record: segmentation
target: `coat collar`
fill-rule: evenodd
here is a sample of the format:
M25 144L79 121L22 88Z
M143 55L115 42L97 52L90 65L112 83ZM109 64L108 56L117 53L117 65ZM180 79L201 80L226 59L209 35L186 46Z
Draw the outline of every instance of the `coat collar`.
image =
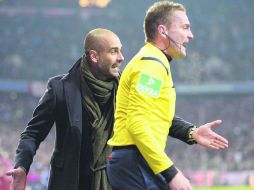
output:
M80 79L81 75L80 70L81 57L73 66L69 71L69 72L63 79L65 98L66 96L66 101L69 118L69 123L70 121L71 126L75 126L78 127L82 132L82 101L80 87Z

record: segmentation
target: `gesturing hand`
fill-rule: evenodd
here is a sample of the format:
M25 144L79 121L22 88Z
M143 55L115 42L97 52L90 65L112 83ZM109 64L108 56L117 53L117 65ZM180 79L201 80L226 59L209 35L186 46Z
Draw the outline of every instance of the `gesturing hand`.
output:
M223 122L220 120L216 120L209 123L202 125L193 132L192 136L196 141L196 142L202 146L209 148L216 149L223 149L228 147L228 140L218 134L212 130L212 128L221 124Z
M18 168L10 170L11 171L6 172L7 177L8 176L12 176L13 180L11 186L11 190L25 190L26 184L26 174L24 170L20 167L18 167Z

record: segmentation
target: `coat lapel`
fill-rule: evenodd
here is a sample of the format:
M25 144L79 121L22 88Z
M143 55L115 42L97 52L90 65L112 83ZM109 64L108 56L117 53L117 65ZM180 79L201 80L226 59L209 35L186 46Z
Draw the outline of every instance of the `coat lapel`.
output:
M77 127L81 130L79 131L82 132L82 105L80 87L80 70L79 68L81 59L79 59L74 65L64 79L64 91L66 99L67 108L68 112L70 125L73 126Z

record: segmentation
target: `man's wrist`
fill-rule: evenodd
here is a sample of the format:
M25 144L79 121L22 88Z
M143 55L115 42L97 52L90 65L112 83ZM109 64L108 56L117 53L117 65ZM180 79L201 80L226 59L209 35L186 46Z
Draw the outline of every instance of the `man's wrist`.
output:
M190 144L197 144L197 141L194 139L193 134L198 128L195 126L194 126L190 128L188 132L188 136L187 134L188 138L187 142Z
M20 168L21 169L27 174L27 173L26 169L22 166L18 166L14 168L16 169Z
M165 170L160 173L165 179L168 184L175 176L178 172L178 171L173 164L172 166Z

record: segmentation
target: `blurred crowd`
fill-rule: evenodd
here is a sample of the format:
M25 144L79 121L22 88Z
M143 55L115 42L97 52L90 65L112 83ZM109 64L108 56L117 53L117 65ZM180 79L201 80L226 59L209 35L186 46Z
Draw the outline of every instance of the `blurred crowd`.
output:
M84 35L91 29L98 27L106 27L116 32L122 40L123 46L123 52L126 60L124 66L144 43L144 38L142 25L146 8L154 1L149 0L145 2L132 0L135 5L133 7L131 2L124 0L112 0L107 8L101 9L95 7L87 8L80 8L76 4L64 6L64 3L58 6L50 6L54 3L48 0L48 7L44 1L42 8L39 6L32 6L28 3L21 6L17 1L0 1L0 25L6 27L0 27L0 42L3 48L0 49L1 63L1 67L0 74L1 78L45 80L49 77L66 71L74 61L82 55ZM194 35L194 39L188 46L188 55L186 59L181 60L179 64L172 64L175 81L183 83L191 83L198 84L204 82L235 81L254 80L254 75L253 71L254 65L251 61L254 57L254 36L252 35L254 18L252 11L254 7L254 1L248 0L243 2L234 0L226 1L215 0L209 2L198 0L194 3L186 0L181 0L186 6L191 23Z

